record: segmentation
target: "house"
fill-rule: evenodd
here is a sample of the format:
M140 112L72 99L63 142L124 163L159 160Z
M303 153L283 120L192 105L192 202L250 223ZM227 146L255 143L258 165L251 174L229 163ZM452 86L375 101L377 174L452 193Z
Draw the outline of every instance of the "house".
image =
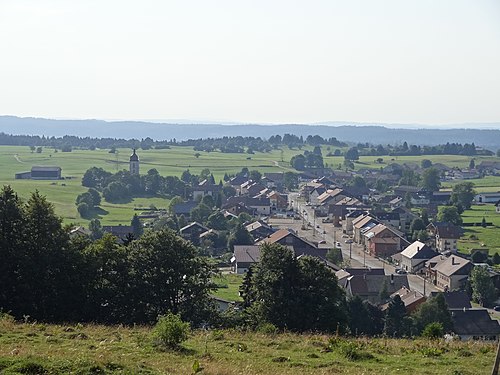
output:
M185 239L190 241L194 244L198 246L200 243L200 235L206 232L210 229L201 224L197 222L193 222L189 224L180 229L180 235Z
M398 213L400 218L400 230L405 232L409 232L409 229L412 221L416 218L418 218L418 216L410 210L405 207L401 206L395 208L394 209L393 207L392 212Z
M472 263L468 260L458 256L453 255L437 263L433 268L435 276L435 280L433 280L436 286L440 289L445 291L461 289L463 288L473 267Z
M425 271L425 263L430 259L438 255L438 253L431 248L425 244L419 241L415 241L401 252L401 265L403 269L410 273L417 273L421 271Z
M474 197L474 201L477 203L494 203L494 204L500 200L500 192L493 192L489 193L482 193L478 194Z
M347 280L347 278L353 275L385 275L385 270L382 268L357 267L354 268L348 267L340 270L336 272L336 277L337 275L338 282L341 286L345 287L345 283Z
M77 226L77 227L71 229L69 233L70 238L74 238L79 236L83 237L87 237L90 236L91 232L87 229L81 226Z
M386 301L384 295L389 296L403 287L409 288L408 279L406 275L376 275L365 274L361 275L350 275L345 282L345 288L347 296L352 296L350 297L359 296L362 300L366 300L376 305Z
M471 304L470 299L466 291L448 291L443 293L444 298L449 310L450 309L468 309L472 308Z
M222 186L214 183L208 179L205 179L197 185L192 189L193 196L193 200L197 201L201 200L204 196L209 195L213 197L215 197L218 193L222 191Z
M358 199L349 197L347 197L333 204L328 206L328 217L332 219L334 226L340 226L341 221L343 221L346 215L354 208L362 208L362 203Z
M390 298L393 299L398 294L400 298L403 303L404 303L407 313L410 314L416 310L420 305L426 301L426 297L422 294L416 291L411 290L404 285L402 288L391 294ZM389 302L381 306L381 310L384 311L389 307Z
M172 209L174 214L178 216L182 215L186 217L189 217L192 210L193 209L198 205L198 202L197 202L193 200L193 201L180 202L173 205Z
M461 340L489 340L496 341L500 335L500 325L498 321L491 319L488 310L479 308L471 309L463 308L465 309L450 309L453 324L455 333L459 336Z
M227 300L216 296L210 296L215 303L216 307L219 312L223 312L227 310L231 307L237 304L235 303L237 302Z
M123 242L129 237L133 234L133 230L132 226L123 225L119 225L117 226L102 226L103 233L104 232L109 233L116 237L122 242Z
M231 265L232 271L238 274L242 274L248 271L249 267L260 261L260 246L256 245L235 245L234 248L233 256L231 259Z
M258 220L249 224L245 227L247 231L251 234L256 241L258 241L269 236L273 233L274 233L274 229L267 224L263 221L262 220Z
M367 211L362 210L354 208L351 208L345 216L343 220L342 221L342 232L348 235L353 235L354 231L353 226L353 221L357 218L361 216L365 216L367 215Z
M318 200L319 196L320 196L326 192L326 188L322 185L315 188L311 191L309 193L309 202L314 206L318 205L319 204Z
M456 253L457 251L457 240L461 237L462 233L462 229L454 224L446 222L431 222L427 227L427 231L432 240L432 245L438 252L443 253L447 252Z
M267 194L267 198L269 198L272 212L273 211L277 211L284 210L288 207L288 196L283 194L281 194L276 191L272 191Z
M361 244L362 242L362 231L372 228L378 224L378 221L376 220L372 217L368 215L363 215L358 217L352 221L354 240L355 243Z
M266 181L267 187L274 187L281 190L282 185L283 187L284 181L284 172L265 172L264 175L263 179Z
M280 229L269 236L263 239L257 243L259 245L267 243L271 244L276 243L288 247L292 247L294 251L296 256L303 255L308 255L319 258L323 260L326 259L327 248L319 248L315 246L315 245L300 237L296 234L287 229Z
M408 243L402 236L404 234L386 224L378 224L362 232L364 238L363 242L367 245L370 255L377 257L382 257L387 258L401 251L401 249L408 245Z
M246 196L237 196L228 198L227 202L224 204L222 208L231 211L230 208L236 205L241 204L249 208L254 210L254 214L260 215L264 215L269 216L271 212L271 206L270 199L266 197L253 198Z

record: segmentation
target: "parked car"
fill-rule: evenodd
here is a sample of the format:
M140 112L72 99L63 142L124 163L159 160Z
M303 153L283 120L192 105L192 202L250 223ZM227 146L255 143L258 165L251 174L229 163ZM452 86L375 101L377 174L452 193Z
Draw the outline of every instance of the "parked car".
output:
M496 307L495 305L493 309L496 311L500 311L500 306L497 305Z
M353 240L352 239L348 239L344 242L347 244L349 244L353 243Z
M335 244L336 247L339 248L341 247L341 243L337 241Z
M397 269L396 272L397 274L404 275L402 274L407 274L407 272L405 270L401 269Z
M318 241L318 244L324 244L327 242L325 240L322 240Z

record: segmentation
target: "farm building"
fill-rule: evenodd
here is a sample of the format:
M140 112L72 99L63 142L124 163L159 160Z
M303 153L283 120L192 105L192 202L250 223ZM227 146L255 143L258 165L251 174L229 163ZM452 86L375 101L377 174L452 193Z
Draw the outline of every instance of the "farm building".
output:
M15 179L24 179L45 180L56 180L61 179L61 168L56 166L33 166L30 172L20 172L15 174Z
M492 192L490 193L481 193L476 195L474 199L476 203L495 203L499 201L500 199L500 192Z

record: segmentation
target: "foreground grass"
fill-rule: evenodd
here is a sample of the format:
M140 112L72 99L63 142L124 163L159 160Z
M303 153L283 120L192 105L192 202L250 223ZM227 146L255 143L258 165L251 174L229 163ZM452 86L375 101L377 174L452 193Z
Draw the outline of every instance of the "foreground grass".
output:
M202 369L199 374L395 374L410 372L414 374L488 374L494 361L495 344L477 342L469 343L420 340L365 339L340 340L340 345L329 345L330 336L311 334L298 335L288 333L271 336L255 333L244 333L236 331L196 331L179 351L165 351L154 347L151 340L151 329L146 327L127 328L119 326L76 326L21 324L3 320L0 324L0 374L193 374L193 364L197 361Z

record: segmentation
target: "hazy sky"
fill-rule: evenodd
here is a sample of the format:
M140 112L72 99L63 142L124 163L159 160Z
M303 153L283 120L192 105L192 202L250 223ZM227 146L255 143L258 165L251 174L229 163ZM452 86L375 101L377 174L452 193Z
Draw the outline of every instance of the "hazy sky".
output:
M0 0L0 114L61 118L137 119L181 119L279 123L287 122L302 123L329 121L389 122L435 124L500 121L500 0L348 0L340 1L246 0L211 1L123 0Z

